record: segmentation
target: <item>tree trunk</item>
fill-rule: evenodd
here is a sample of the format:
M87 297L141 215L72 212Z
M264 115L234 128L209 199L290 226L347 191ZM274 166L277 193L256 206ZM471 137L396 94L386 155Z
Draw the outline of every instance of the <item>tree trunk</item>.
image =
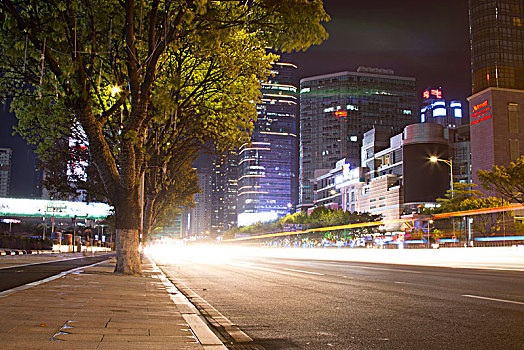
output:
M117 206L115 204L116 234L116 239L117 261L115 272L134 275L141 275L141 269L139 251L139 244L140 211L138 199L138 190L135 188L129 196L123 195Z
M150 238L151 230L153 229L152 225L154 224L153 219L153 208L155 200L155 196L150 195L146 195L145 197L145 204L143 214L143 231L144 229L143 236L145 242L146 238Z

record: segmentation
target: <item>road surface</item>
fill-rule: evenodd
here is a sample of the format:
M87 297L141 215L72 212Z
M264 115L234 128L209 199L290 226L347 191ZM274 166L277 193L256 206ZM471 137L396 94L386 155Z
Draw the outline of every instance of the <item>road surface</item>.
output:
M69 259L46 262L39 262L36 258L34 263L27 259L21 264L13 266L7 266L0 268L0 292L26 284L44 279L58 274L61 272L73 269L79 267L92 264L106 260L114 254L104 254L90 257L77 257L73 259ZM11 257L8 256L3 258L4 261Z
M433 267L333 261L307 261L295 259L252 257L244 257L230 260L204 261L190 258L158 264L179 287L187 286L239 327L265 349L524 349L524 272Z

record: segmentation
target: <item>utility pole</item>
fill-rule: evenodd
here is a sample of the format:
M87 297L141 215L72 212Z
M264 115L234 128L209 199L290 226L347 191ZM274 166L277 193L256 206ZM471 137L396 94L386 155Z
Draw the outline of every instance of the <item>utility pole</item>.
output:
M75 242L76 238L75 240L76 232L76 221L77 217L75 214L72 220L73 222L73 243L72 241L73 247L73 252L75 252Z

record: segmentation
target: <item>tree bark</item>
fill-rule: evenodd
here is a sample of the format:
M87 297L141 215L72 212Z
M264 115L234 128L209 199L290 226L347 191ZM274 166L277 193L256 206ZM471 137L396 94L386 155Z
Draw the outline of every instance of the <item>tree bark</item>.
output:
M141 275L141 268L139 250L139 233L140 211L138 197L138 188L134 187L133 189L123 194L121 199L115 207L116 231L116 239L117 261L115 272L134 275Z

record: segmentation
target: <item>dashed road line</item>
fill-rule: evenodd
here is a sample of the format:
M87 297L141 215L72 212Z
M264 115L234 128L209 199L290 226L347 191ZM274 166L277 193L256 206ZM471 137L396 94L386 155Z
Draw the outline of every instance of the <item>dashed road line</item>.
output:
M283 268L284 270L291 271L295 272L308 274L315 275L323 276L326 274L320 273L309 271L302 270L287 268Z
M524 302L509 300L493 298L480 296L472 295L461 295L464 297L479 299L484 300L501 302L506 303L516 304L520 305L524 305Z

